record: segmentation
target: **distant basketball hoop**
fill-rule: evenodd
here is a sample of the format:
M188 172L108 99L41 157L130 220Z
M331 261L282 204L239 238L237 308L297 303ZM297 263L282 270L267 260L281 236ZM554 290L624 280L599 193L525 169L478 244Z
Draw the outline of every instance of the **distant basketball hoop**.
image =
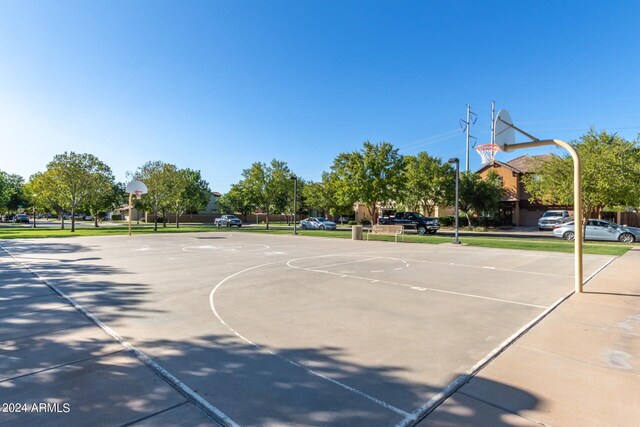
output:
M142 194L147 194L148 190L146 186L143 182L134 180L128 183L125 191L129 193L129 203L128 208L129 212L128 221L129 236L131 236L131 227L132 205L132 197L135 195L137 199L140 199Z
M490 164L494 162L496 154L500 149L497 144L482 144L484 145L479 145L475 147L476 151L481 156L482 160L482 166Z

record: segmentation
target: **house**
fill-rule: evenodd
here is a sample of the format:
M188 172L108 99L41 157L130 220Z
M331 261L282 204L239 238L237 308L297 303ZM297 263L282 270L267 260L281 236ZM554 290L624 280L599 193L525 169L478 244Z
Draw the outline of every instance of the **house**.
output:
M211 192L211 195L207 205L205 209L201 211L198 212L198 214L213 214L220 213L219 211L218 200L222 195L221 193L217 192L213 191L215 192Z
M494 171L500 176L503 186L506 191L500 202L499 215L502 220L502 224L508 226L524 226L533 227L537 226L537 222L546 210L557 209L573 211L573 206L566 206L548 205L532 202L530 202L531 195L525 189L521 178L526 174L532 172L536 162L543 161L551 155L546 154L534 156L526 155L521 156L507 162L503 162L495 160L493 162L483 166L477 172L482 178L486 178L489 172Z

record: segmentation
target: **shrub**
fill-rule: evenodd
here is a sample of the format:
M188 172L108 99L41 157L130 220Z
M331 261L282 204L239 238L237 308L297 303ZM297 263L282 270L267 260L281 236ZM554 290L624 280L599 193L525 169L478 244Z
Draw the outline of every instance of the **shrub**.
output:
M357 225L357 222L353 220L349 220L351 221L348 221L347 225L354 226L352 225Z
M371 225L371 221L367 219L365 219L360 222L362 226L367 226Z
M455 216L451 215L450 216L438 217L441 226L450 227L454 227L455 225ZM468 226L468 222L466 217L464 216L460 216L458 221L459 225L459 227L464 227Z
M119 221L123 219L123 215L121 214L112 214L111 216L111 220L114 221Z

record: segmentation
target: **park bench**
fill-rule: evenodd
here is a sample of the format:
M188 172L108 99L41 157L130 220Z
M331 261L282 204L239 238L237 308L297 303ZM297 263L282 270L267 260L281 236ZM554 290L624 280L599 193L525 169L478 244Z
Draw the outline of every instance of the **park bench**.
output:
M404 241L404 227L401 225L379 225L377 224L372 226L367 234L367 240L369 240L369 234L382 235L387 235L395 237L396 244L398 240L398 236L402 236L402 241Z

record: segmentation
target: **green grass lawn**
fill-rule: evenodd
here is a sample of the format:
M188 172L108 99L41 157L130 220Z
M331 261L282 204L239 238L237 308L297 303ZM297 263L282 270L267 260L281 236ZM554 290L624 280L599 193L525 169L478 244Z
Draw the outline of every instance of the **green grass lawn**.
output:
M534 237L528 238L481 236L461 236L460 240L463 245L495 248L529 250L569 253L574 253L574 244L565 240ZM35 238L55 238L89 236L124 235L128 233L127 223L96 228L84 226L78 227L73 234L68 226L63 230L55 228L0 227L0 239ZM267 230L263 227L223 228L215 228L209 225L186 224L177 229L173 224L165 228L159 225L158 233L218 232L239 232L281 234L292 234L292 229L275 229ZM612 242L588 242L583 245L584 254L595 254L619 256L626 252L635 245ZM405 244L411 243L434 244L451 243L454 239L448 236L434 235L422 236L408 233L404 238ZM351 232L342 230L332 231L308 230L298 230L298 235L317 237L351 239ZM153 233L153 225L132 225L132 234ZM394 242L393 236L372 236L371 240Z

